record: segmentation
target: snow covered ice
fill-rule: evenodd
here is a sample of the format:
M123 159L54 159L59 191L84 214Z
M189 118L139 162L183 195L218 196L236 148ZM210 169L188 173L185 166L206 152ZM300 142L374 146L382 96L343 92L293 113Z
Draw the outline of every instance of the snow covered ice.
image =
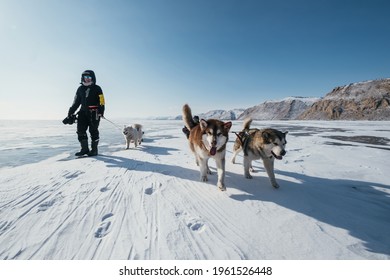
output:
M390 259L390 122L300 122L294 121L276 122L254 121L251 127L270 127L288 131L287 155L280 161L275 162L276 176L280 189L273 189L260 161L254 163L255 172L251 181L243 177L242 154L237 157L238 164L231 164L232 148L235 137L231 132L226 155L226 192L220 192L216 186L217 175L214 160L209 161L213 173L207 182L199 182L199 171L182 130L182 121L136 121L143 125L145 132L143 145L125 151L125 141L119 129L105 121L101 120L99 157L75 159L74 153L79 150L75 126L65 126L59 121L2 121L0 128L0 260L18 259L89 260L93 259L112 260L138 259L143 260L179 260L296 259L300 260L315 259ZM242 121L234 121L231 131L241 130ZM134 123L128 120L116 120L120 125Z

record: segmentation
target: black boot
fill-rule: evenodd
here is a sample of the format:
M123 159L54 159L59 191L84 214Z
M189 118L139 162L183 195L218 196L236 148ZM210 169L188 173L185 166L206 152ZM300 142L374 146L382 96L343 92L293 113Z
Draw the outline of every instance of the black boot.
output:
M92 141L91 147L91 151L88 154L88 156L94 156L98 155L98 146L99 140L94 140L96 141Z
M80 141L81 148L80 152L74 153L76 154L74 155L79 157L84 155L88 155L89 151L88 144L88 140L86 139Z

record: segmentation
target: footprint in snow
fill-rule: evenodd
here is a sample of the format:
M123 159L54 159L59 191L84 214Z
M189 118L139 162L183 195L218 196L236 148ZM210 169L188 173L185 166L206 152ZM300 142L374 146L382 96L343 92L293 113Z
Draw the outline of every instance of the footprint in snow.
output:
M202 222L198 221L194 221L196 222L189 222L187 225L188 228L192 231L196 232L200 232L204 231L205 227L205 226Z
M55 200L52 200L45 202L39 205L38 208L37 212L44 211L45 211L52 206L55 202Z
M102 217L102 221L99 225L94 235L96 239L97 238L102 238L106 236L111 230L111 221L109 220L113 215L112 213L108 213Z
M153 187L150 187L145 189L145 194L150 195L152 195L154 191Z
M195 218L189 218L187 212L180 211L176 211L174 214L176 218L183 219L186 225L191 231L200 233L206 229L204 222L199 219Z
M151 195L156 192L156 190L162 186L162 184L160 183L153 183L152 186L149 187L144 190L145 194L150 195Z
M61 199L62 196L60 191L55 197L50 200L44 202L39 205L38 204L38 208L37 212L49 210L48 209L51 207L57 202L57 200Z
M188 220L187 222L187 226L190 230L194 232L198 232L199 233L204 231L206 227L203 221L199 220L195 218Z
M80 171L76 171L74 172L65 172L67 173L63 176L67 179L73 179L78 177L78 176L83 174L85 172Z
M175 216L178 217L180 217L183 213L179 211L177 211L176 213L175 211Z

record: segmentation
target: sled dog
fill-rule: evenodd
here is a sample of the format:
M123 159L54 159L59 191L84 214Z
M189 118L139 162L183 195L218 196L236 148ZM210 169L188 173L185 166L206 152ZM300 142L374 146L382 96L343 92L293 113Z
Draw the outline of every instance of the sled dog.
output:
M224 182L225 172L225 161L226 145L228 141L228 134L232 124L231 122L224 122L214 119L201 119L197 125L193 119L190 107L186 103L182 110L184 124L188 129L190 131L188 139L190 147L196 158L196 162L200 169L200 180L204 182L208 180L207 174L212 174L208 166L208 162L209 158L213 158L216 162L218 177L218 181L217 186L221 191L225 191L226 189Z
M129 149L130 143L134 143L135 147L136 147L141 144L142 140L143 133L142 129L142 125L138 124L134 124L130 126L124 126L123 131L124 136L126 143L126 149Z
M233 149L233 154L232 163L235 163L235 158L240 151L244 152L243 162L244 168L244 174L246 178L251 179L250 171L253 172L252 163L253 160L262 159L266 171L271 183L274 188L278 188L279 186L275 179L274 168L274 158L281 160L286 153L285 147L287 143L286 138L287 132L282 132L278 130L270 128L263 129L249 128L253 119L249 118L243 122L243 130L235 135L237 136Z

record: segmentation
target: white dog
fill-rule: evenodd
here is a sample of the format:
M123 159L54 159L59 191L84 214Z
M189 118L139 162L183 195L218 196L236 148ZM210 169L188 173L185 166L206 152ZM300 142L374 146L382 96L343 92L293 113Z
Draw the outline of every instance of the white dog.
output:
M134 143L135 147L136 147L141 144L142 140L143 133L142 130L142 125L138 124L134 124L131 126L124 126L123 133L125 138L126 144L126 149L129 149L130 143Z

